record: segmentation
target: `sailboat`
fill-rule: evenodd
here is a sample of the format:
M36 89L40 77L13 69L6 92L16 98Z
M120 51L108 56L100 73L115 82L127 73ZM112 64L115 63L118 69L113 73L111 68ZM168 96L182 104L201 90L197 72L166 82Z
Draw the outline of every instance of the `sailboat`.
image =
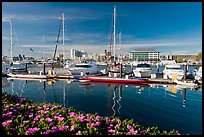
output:
M109 64L109 67L108 72L109 76L110 76L114 75L112 76L117 77L120 75L121 78L123 74L124 76L125 74L125 69L123 68L121 60L122 59L120 56L120 61L119 59L117 63L116 60L116 6L114 6L114 11L113 26L113 60L114 58L113 63L111 59L111 64ZM112 33L111 35L111 39L110 50L112 50ZM120 38L120 44L121 42L121 33L119 34ZM110 51L111 53L112 55L112 51ZM121 46L120 49L121 51Z
M24 64L19 61L14 61L13 58L13 44L14 46L13 39L13 30L12 21L10 18L10 46L11 50L10 48L11 55L10 66L10 70L9 70L11 73L16 72L26 72L27 71L26 69L26 65L24 62Z

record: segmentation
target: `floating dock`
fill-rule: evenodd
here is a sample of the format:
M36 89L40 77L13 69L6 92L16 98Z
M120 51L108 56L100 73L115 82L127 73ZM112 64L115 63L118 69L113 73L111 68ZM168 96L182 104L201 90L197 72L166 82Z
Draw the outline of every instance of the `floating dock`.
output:
M101 75L88 76L72 75L57 75L49 74L45 75L31 74L13 74L11 73L6 75L13 78L17 78L30 79L52 79L56 80L65 79L76 79L82 81L84 81L90 84L91 84L91 81L94 84L106 84L111 83L118 84L131 85L137 86L137 84L142 84L141 86L143 86L143 84L179 84L180 83L170 80L172 79L154 78L114 78ZM202 86L202 81L199 81L198 85L201 84Z

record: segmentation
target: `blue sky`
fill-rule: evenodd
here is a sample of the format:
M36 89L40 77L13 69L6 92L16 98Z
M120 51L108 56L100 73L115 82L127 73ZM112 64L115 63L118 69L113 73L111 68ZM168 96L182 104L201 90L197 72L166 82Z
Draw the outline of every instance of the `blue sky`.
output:
M116 51L118 54L120 45L124 55L138 48L153 48L162 55L169 54L196 54L202 51L202 2L119 2L2 2L2 54L5 55L10 56L10 32L9 19L12 18L14 33L14 51L13 49L14 55L21 53L27 56L42 57L53 57L60 21L61 12L65 14L65 46L62 45L62 40L60 39L57 53L64 52L66 57L70 56L70 49L75 49L87 51L89 53L102 53L105 49L109 50L110 40L110 35L112 31L113 9L114 5L116 5L116 32L117 36L116 41ZM121 32L121 45L118 36ZM31 48L35 51L33 52L29 49Z

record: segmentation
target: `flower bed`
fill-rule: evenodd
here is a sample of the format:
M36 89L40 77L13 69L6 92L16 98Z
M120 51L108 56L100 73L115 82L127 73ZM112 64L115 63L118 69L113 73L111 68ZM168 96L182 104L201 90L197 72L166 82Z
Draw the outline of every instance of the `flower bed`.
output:
M97 113L93 114L88 114L81 112L77 112L72 108L64 108L60 105L54 104L38 103L34 103L29 99L21 98L4 93L2 95L2 133L5 135L42 135L40 134L59 135L63 134L72 135L180 135L178 131L172 130L168 132L166 131L161 131L156 127L148 127L146 128L137 123L132 120L126 120L128 119L122 121L118 118L113 118L105 117L97 115Z

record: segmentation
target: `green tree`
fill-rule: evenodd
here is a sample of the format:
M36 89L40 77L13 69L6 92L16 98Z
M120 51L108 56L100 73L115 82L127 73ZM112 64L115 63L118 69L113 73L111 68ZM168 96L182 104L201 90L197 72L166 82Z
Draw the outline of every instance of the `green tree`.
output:
M176 61L178 63L182 63L183 61L183 59L181 58L177 58Z
M202 52L199 52L198 55L197 54L199 61L201 59L202 61Z

